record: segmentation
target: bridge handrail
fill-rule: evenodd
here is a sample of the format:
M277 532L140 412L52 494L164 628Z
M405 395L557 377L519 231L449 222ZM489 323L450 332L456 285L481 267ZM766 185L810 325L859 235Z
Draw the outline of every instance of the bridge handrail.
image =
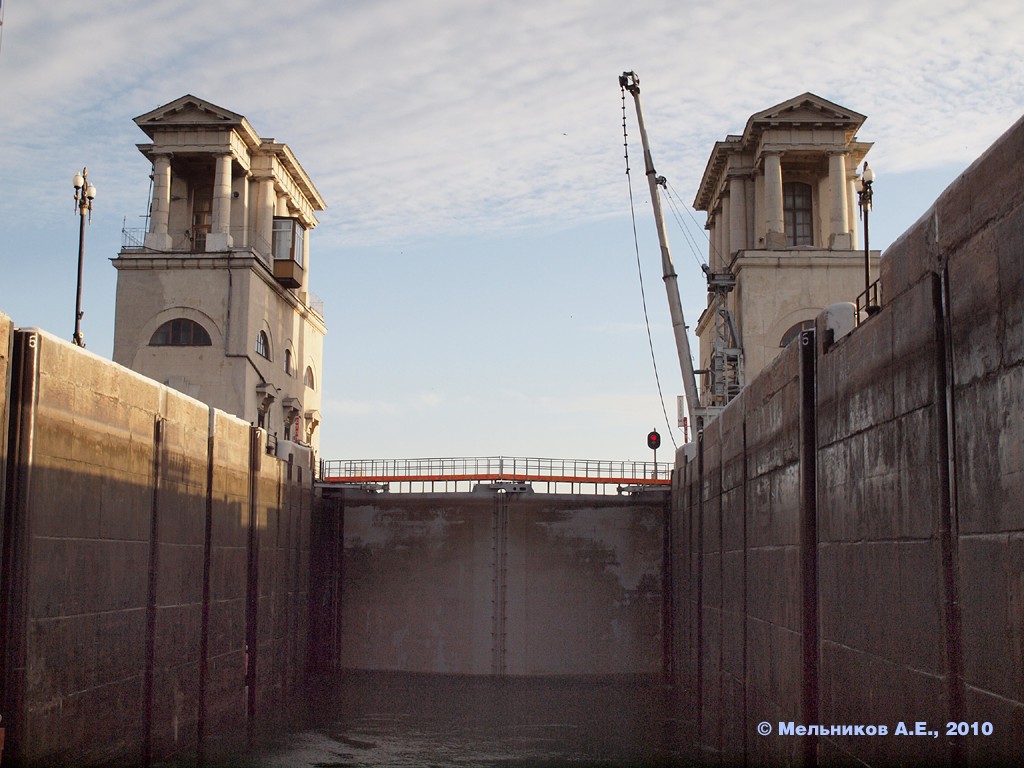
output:
M471 480L478 479L483 481L548 480L555 482L599 483L643 482L670 483L672 464L667 462L623 460L566 459L527 457L490 456L486 457L451 457L388 459L354 459L320 460L320 480L329 483Z

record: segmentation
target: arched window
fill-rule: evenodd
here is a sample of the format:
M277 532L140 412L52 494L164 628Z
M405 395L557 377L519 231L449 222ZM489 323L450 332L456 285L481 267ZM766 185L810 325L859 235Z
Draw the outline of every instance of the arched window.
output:
M786 331L780 342L780 347L784 348L796 339L802 330L810 330L815 328L815 320L806 320L795 324Z
M269 340L266 333L261 330L258 334L256 339L255 350L257 354L269 360L271 359L270 354L270 347Z
M294 376L293 360L291 350L286 348L284 355L284 367L285 373L289 376Z
M304 386L310 389L315 389L315 381L313 372L311 367L307 366L305 370L304 379Z
M211 346L211 341L210 335L202 325L188 318L176 318L162 324L153 334L149 342L150 346Z
M783 184L784 210L784 224L788 246L813 245L812 196L811 185L800 182L788 182Z

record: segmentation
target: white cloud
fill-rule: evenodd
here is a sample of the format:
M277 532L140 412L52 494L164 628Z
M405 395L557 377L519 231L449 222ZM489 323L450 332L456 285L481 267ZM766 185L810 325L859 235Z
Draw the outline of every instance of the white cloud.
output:
M638 394L651 377L631 251L610 246L597 272L628 261L625 282L603 294L599 309L581 321L577 274L595 263L581 258L570 275L552 271L550 280L570 297L562 307L587 333L552 311L550 292L531 303L531 285L545 282L535 259L529 279L509 284L513 255L455 259L442 244L485 234L529 233L531 244L560 229L625 219L629 209L622 151L622 98L615 79L626 68L639 72L656 167L689 205L714 141L742 130L748 115L808 90L869 116L859 138L875 143L870 159L880 176L969 162L1024 113L1024 4L1002 0L788 0L757 4L742 0L701 3L672 0L525 0L496 4L467 0L293 0L286 7L235 0L174 4L113 0L7 0L0 64L0 246L21 271L8 285L54 285L51 267L73 240L69 177L86 163L100 191L88 252L113 256L122 215L131 227L147 205L147 163L132 145L147 140L130 120L188 92L245 115L262 135L288 142L330 205L315 233L317 292L327 299L330 331L324 379L348 395L323 402L347 448L353 424L435 436L455 422L469 421L459 452L469 450L477 422L496 414L496 430L529 452L536 434L557 424L566 433L575 414L584 448L598 450L590 429L658 420L661 406ZM411 242L430 268L394 257L370 279L344 260L345 248ZM641 238L652 235L633 106L627 101L627 126ZM672 237L691 324L703 306L703 285L688 285L684 273L698 276L682 238ZM655 273L644 272L656 346L669 336L663 291ZM660 369L668 399L678 387L675 360L663 356ZM563 381L508 381L526 355L523 376L563 376ZM424 372L426 348L445 359L450 369ZM536 246L553 264L569 246ZM463 292L464 313L454 312L447 290ZM0 283L0 305L22 298ZM547 415L543 424L518 416L533 409ZM371 307L354 294L380 296ZM623 380L600 381L613 370Z
M741 0L691 8L668 2L640 2L627 11L615 2L522 2L489 4L458 0L335 3L323 0L292 3L287 14L237 0L183 6L110 0L83 5L66 0L42 3L8 0L4 61L5 140L20 141L28 156L48 151L34 141L44 129L62 142L77 134L79 120L95 135L114 131L118 142L94 141L93 153L125 153L132 117L189 91L247 115L258 130L291 143L331 205L323 234L335 242L365 242L433 233L491 231L537 223L592 220L622 210L621 110L615 79L624 67L640 73L656 162L680 189L693 190L712 141L741 129L746 115L808 89L870 115L864 137L876 143L875 157L897 171L973 157L1022 110L1023 11L1018 3L923 0L893 3L784 2L758 7ZM634 157L641 155L630 115Z

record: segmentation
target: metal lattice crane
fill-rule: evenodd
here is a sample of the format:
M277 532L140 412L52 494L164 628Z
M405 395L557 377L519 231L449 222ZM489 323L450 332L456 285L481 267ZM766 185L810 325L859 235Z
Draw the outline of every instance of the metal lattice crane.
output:
M735 286L735 277L730 271L713 273L705 266L704 271L707 278L709 295L711 295L710 310L713 314L713 334L710 367L706 372L704 404L706 408L721 408L737 396L745 385L742 346L739 331L732 313L728 307L728 294Z

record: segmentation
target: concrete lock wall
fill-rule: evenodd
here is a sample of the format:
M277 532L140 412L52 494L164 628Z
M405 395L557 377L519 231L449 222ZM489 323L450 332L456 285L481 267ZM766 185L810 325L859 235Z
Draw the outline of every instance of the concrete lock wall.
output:
M694 457L677 462L672 539L675 618L675 675L685 691L682 712L696 720L700 741L727 762L802 764L961 762L982 765L1017 760L1024 733L1024 349L1024 126L1022 120L963 174L919 221L882 256L883 309L826 351L822 327L801 337L705 430ZM778 724L887 726L889 736L779 736ZM992 735L946 736L949 723L991 723ZM918 720L939 733L936 739L892 736L901 721L913 729ZM772 725L772 736L758 735L761 721Z
M695 457L677 470L671 543L676 614L674 668L682 693L682 712L695 721L702 741L725 754L729 762L741 760L749 745L752 764L791 762L799 745L792 740L747 744L744 734L751 712L763 713L764 720L799 720L801 708L800 675L790 673L802 668L801 568L805 553L801 540L799 346L791 345L700 436Z
M4 760L26 764L120 762L142 764L171 755L196 757L213 752L266 716L293 687L305 664L311 476L308 471L265 455L263 435L247 424L62 341L32 330L14 331L13 354L0 370L10 376L9 442L5 476L2 616Z
M326 548L339 556L342 589L329 585L339 604L325 613L341 617L337 627L324 629L340 668L478 675L597 675L661 673L663 544L668 495L662 493L643 498L522 494L371 494L347 491L328 513L338 523Z

